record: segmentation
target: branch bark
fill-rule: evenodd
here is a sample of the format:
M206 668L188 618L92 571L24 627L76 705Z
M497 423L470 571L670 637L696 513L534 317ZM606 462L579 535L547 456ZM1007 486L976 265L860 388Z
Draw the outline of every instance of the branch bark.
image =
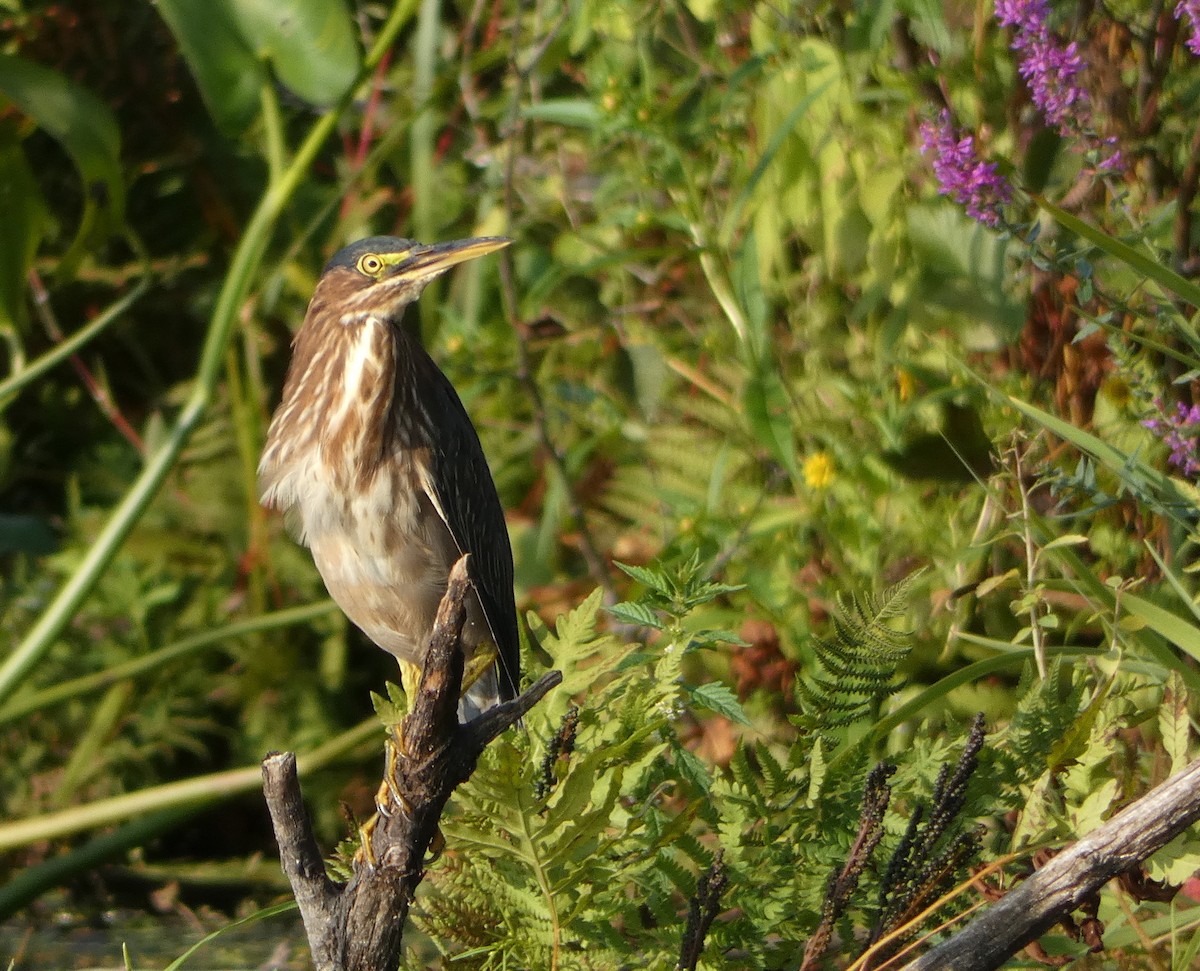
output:
M485 746L517 721L562 680L559 672L549 672L518 698L494 707L465 725L456 720L464 663L459 641L465 617L464 599L469 585L465 555L453 568L426 654L421 682L408 715L398 729L395 747L395 789L381 788L382 811L354 865L354 874L345 886L330 882L302 800L292 753L273 753L263 762L264 790L280 850L281 862L298 902L316 971L392 971L399 963L404 928L412 898L425 872L425 856L438 831L438 820L453 790L471 775Z
M1200 759L1130 805L1049 862L957 934L904 968L908 971L985 971L995 968L1054 926L1114 877L1136 866L1200 818Z

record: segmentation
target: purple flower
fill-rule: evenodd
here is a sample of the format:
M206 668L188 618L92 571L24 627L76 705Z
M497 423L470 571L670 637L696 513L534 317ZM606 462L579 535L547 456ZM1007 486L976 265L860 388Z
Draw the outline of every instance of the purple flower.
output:
M1187 48L1195 55L1200 57L1200 0L1181 0L1176 7L1174 17L1181 20L1186 13L1191 25L1191 32L1186 44Z
M1012 187L999 173L996 164L983 161L977 156L973 135L961 135L955 130L948 111L944 110L936 121L924 121L920 127L923 154L932 157L933 169L938 182L940 194L949 196L965 207L969 215L987 225L995 227L1001 223L1000 207L1012 199Z
M1174 415L1169 415L1161 399L1155 399L1155 405L1160 412L1160 416L1144 420L1140 424L1149 429L1167 445L1170 451L1169 462L1187 476L1195 476L1200 470L1200 443L1196 440L1200 431L1200 405L1187 406L1181 402L1176 404Z
M1048 0L995 0L995 15L1001 26L1013 26L1018 32L1035 33L1044 29L1048 13Z
M1048 27L1049 6L1046 0L996 0L995 14L1000 25L1014 29L1010 46L1019 56L1019 72L1029 88L1031 99L1048 123L1056 128L1064 138L1075 138L1099 152L1109 152L1098 165L1101 170L1110 171L1121 167L1121 158L1112 139L1099 140L1091 129L1090 100L1079 80L1084 65L1075 42L1062 46ZM1200 0L1188 0L1197 4Z

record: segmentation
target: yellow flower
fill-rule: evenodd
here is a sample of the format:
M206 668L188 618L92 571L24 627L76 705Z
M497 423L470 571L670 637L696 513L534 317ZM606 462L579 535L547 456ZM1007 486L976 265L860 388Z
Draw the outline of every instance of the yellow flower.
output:
M901 367L896 373L899 396L901 402L907 402L912 396L915 389L915 380L911 373Z
M823 489L829 486L833 480L834 470L833 460L826 451L818 451L805 459L802 469L806 484L813 489Z

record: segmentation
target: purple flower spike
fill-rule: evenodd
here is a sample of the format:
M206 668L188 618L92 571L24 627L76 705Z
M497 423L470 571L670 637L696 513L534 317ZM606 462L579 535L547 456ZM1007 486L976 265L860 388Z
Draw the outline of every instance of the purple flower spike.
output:
M1200 0L1180 0L1175 10L1175 19L1182 19L1185 15L1190 22L1190 35L1186 43L1187 49L1200 58Z
M999 173L996 164L982 161L976 154L973 135L960 135L952 124L949 112L944 110L936 121L924 121L920 127L923 154L931 158L940 194L949 196L965 207L969 215L984 224L995 227L1001 224L1000 208L1012 199L1012 188Z
M1150 430L1164 442L1170 450L1168 462L1185 475L1191 477L1200 472L1200 442L1196 439L1200 431L1200 405L1187 406L1177 402L1174 415L1168 414L1162 399L1156 399L1155 404L1162 415L1144 420L1140 423Z
M1120 169L1122 161L1112 139L1099 140L1091 130L1090 100L1079 80L1084 66L1075 42L1063 46L1050 31L1048 24L1049 6L1046 0L995 0L995 15L1001 26L1012 27L1013 35L1010 46L1019 56L1019 72L1029 88L1031 99L1043 116L1064 138L1075 139L1101 153L1108 152L1097 165L1102 172ZM1199 7L1200 0L1185 0Z

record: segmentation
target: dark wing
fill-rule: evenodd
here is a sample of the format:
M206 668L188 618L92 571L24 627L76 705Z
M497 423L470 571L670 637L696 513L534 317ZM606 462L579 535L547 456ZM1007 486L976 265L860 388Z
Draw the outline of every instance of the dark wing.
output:
M424 382L431 414L445 417L438 421L431 452L432 483L436 493L436 503L461 553L471 553L471 577L499 652L499 687L502 701L516 697L519 678L519 640L513 584L513 557L505 517L478 435L455 389L433 361L422 351L428 371Z

